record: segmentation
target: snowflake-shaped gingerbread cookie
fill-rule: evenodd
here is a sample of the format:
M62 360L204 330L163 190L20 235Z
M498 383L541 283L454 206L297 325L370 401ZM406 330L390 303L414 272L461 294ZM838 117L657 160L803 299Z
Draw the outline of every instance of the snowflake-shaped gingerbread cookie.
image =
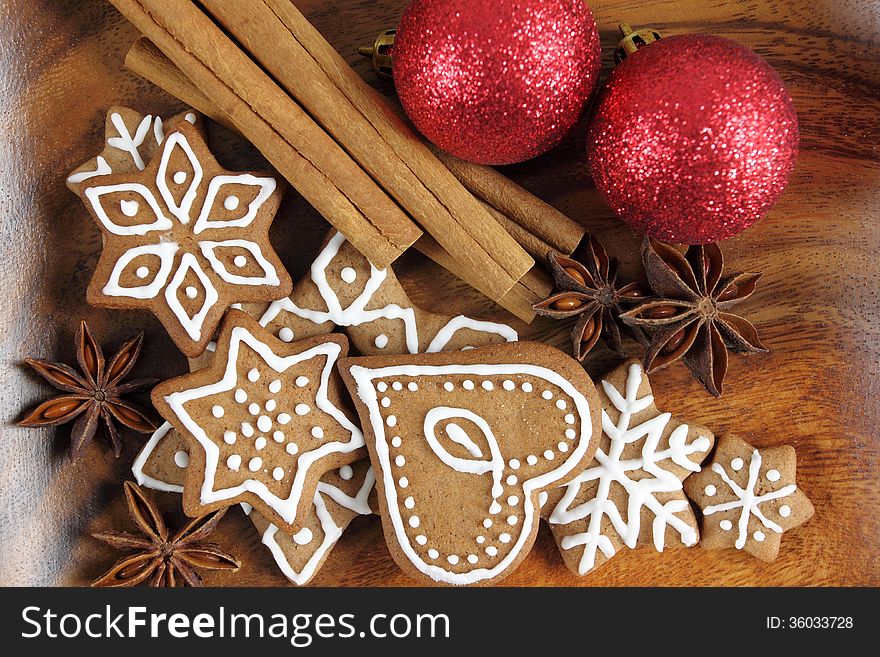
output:
M584 575L615 555L624 546L631 549L652 543L659 552L669 545L694 546L698 541L698 529L696 519L683 490L682 481L695 472L711 450L714 438L712 433L702 427L680 423L668 413L662 413L656 407L648 378L639 362L632 359L604 378L599 389L603 405L601 442L592 463L566 486L550 494L548 520L566 563L573 572Z
M780 446L757 449L734 435L724 435L719 441L711 466L685 482L686 493L701 508L703 516L701 545L708 549L734 548L745 551L764 561L772 561L778 556L782 533L802 524L812 517L814 509L808 498L796 485L796 453L792 446Z
M274 177L260 174L229 172L221 168L210 153L198 129L183 119L163 140L157 155L141 170L82 179L77 190L104 235L104 248L86 298L95 306L149 309L160 319L179 348L191 358L200 354L211 340L224 312L235 303L276 300L289 294L293 283L268 241L268 230L283 194ZM129 142L137 142L142 128L138 129Z
M344 413L342 389L335 362L347 353L345 336L329 335L287 344L276 339L245 313L232 310L224 321L212 366L162 383L152 391L153 404L190 445L184 492L184 510L194 516L245 501L275 525L291 533L301 530L310 510L318 482L325 472L354 462L364 456L362 432Z

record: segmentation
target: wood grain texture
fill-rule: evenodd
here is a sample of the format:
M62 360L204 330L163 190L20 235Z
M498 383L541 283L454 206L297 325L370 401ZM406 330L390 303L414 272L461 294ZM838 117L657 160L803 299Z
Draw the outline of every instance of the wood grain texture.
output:
M792 92L801 119L802 155L788 190L770 214L752 229L724 244L730 270L764 270L758 292L740 308L759 328L770 355L732 358L724 398L712 400L682 365L663 370L652 379L660 408L710 427L719 435L731 430L756 445L793 444L798 450L799 483L817 507L814 520L783 537L780 559L767 565L734 551L679 550L658 554L649 549L622 553L585 579L567 572L547 530L543 527L533 551L507 585L880 585L880 441L880 337L878 303L880 284L880 187L878 118L880 109L880 6L872 0L687 0L659 2L594 0L591 4L599 22L607 71L619 21L656 27L667 33L708 32L731 37L757 51L776 67ZM11 425L24 408L49 392L20 365L25 356L72 358L75 324L85 316L104 342L116 346L130 333L146 329L148 342L141 373L165 378L185 371L185 363L152 316L86 308L83 294L100 250L100 234L64 183L65 174L100 150L105 108L116 102L142 111L170 113L180 106L123 68L123 56L137 35L104 0L16 0L0 4L0 42L3 46L0 152L0 188L3 245L2 292L11 303L4 316L0 377L3 388L0 468L0 584L85 584L116 559L114 552L88 537L89 532L126 524L121 484L143 439L127 434L123 456L117 461L100 438L76 464L66 459L67 427L54 432L18 429ZM635 271L638 237L626 229L600 200L584 168L583 125L562 147L535 161L505 169L505 173L599 235L611 252L624 259L624 274ZM386 92L354 51L396 21L405 0L299 0L298 6L359 71ZM377 518L360 518L353 523L314 582L321 585L410 585L387 554ZM408 254L394 265L414 302L426 308L507 318L506 314L418 254ZM296 193L288 195L271 236L293 276L301 276L319 246L325 223ZM235 510L219 529L217 540L246 561L236 577L206 579L212 585L281 585L285 583L248 520ZM220 127L210 134L223 166L255 169L265 164L251 148ZM524 334L566 348L569 326L538 319L530 326L514 323ZM612 367L614 358L601 347L586 364L594 377ZM160 500L171 516L178 499L165 494Z

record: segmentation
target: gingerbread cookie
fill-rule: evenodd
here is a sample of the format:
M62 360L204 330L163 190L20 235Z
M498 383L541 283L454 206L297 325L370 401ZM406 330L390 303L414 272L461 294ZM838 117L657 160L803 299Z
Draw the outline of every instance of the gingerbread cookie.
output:
M564 488L550 493L552 508L548 520L566 564L575 574L584 575L614 556L624 545L630 549L651 544L660 552L668 545L694 546L699 537L696 519L683 490L682 481L698 470L712 447L714 435L703 427L680 423L668 413L661 413L655 405L649 380L638 360L629 360L603 379L599 391L602 402L602 435L595 459Z
M333 232L311 266L309 274L297 283L290 297L271 303L259 322L286 342L316 333L316 329L332 330L336 325L342 328L361 355L414 353L452 351L481 345L518 340L517 332L507 325L473 319L462 315L452 316L433 313L414 307L391 269L377 269L347 241L341 233Z
M544 345L520 342L479 348L462 352L411 356L383 356L343 359L339 365L360 414L375 472L386 542L397 563L411 576L450 585L487 584L504 578L526 557L536 536L542 492L565 483L589 462L598 444L600 403L592 382L578 363L557 349Z
M375 494L375 476L367 458L325 473L319 482L307 517L301 530L295 534L285 533L269 522L249 504L242 503L243 508L254 524L283 574L294 584L305 585L315 576L348 525L358 516L373 514L376 507ZM189 447L170 423L165 423L153 435L135 459L132 471L138 483L142 486L169 492L183 492L186 471L189 461L188 451Z
M711 466L684 482L687 495L701 508L703 516L701 545L707 549L734 548L745 551L763 561L772 561L778 556L782 533L801 525L814 515L814 507L807 497L796 485L796 453L792 446L780 446L757 449L736 436L726 435L719 439Z
M109 108L105 121L105 147L102 153L74 170L67 178L68 189L81 196L81 188L88 181L94 178L111 174L131 173L144 170L164 142L166 129L171 131L184 120L203 132L204 122L202 116L193 111L187 111L164 121L160 116L144 115L132 109L117 106Z
M190 459L184 490L184 511L193 516L241 502L249 503L270 521L288 531L300 531L308 513L318 481L325 472L362 459L364 442L360 429L345 415L341 382L335 370L336 360L348 353L345 336L329 335L287 345L276 339L246 314L232 309L224 322L212 366L162 383L153 390L152 397L157 410L174 425L188 443Z
M224 312L235 302L271 301L288 295L293 284L268 240L268 230L283 194L274 177L263 174L226 172L215 162L198 130L185 119L163 140L160 151L142 171L104 175L84 180L78 192L104 235L104 248L86 298L93 306L149 309L160 319L179 348L189 357L200 355L210 341Z
M358 516L373 514L375 506L375 477L373 469L366 458L358 462L327 473L318 484L312 509L302 529L293 534L281 531L255 511L246 509L261 536L261 540L271 552L280 570L295 585L305 585L314 577L349 524Z

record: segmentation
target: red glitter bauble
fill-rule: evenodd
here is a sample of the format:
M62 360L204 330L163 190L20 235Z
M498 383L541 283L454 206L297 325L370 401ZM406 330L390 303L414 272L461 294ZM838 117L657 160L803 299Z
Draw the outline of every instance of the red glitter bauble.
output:
M485 164L508 164L531 159L555 147L576 123L597 81L600 63L600 45L595 21L587 4L581 0L415 0L408 5L399 24L392 53L393 75L399 97L412 122L430 141L459 158Z
M685 35L666 38L638 49L617 67L599 97L588 135L588 162L596 185L614 211L634 229L667 242L687 244L710 243L734 236L753 224L775 203L787 184L798 154L798 121L791 99L778 75L765 61L746 48L725 38L703 35Z

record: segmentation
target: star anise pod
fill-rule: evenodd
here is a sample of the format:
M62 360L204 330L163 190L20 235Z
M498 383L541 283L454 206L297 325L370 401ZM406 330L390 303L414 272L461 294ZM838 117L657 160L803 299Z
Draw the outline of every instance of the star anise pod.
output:
M196 569L237 571L241 564L236 558L221 550L218 545L204 541L214 530L227 509L220 510L193 520L171 538L160 511L137 484L127 481L124 485L129 514L142 535L131 534L126 532L110 531L93 534L94 537L118 549L132 549L137 551L124 557L111 567L108 572L92 583L93 587L131 587L147 581L151 587L201 586L201 578Z
M59 425L75 420L71 433L70 457L75 458L93 438L101 420L118 458L121 448L118 431L114 422L118 422L138 432L149 433L157 428L142 408L123 399L124 395L137 392L153 386L157 380L144 378L122 383L136 362L142 349L143 333L128 340L106 365L103 352L92 336L87 324L83 320L76 336L77 356L80 372L64 364L26 358L27 363L54 387L65 393L51 398L30 411L18 424L25 427L38 427Z
M754 293L760 273L737 273L723 277L723 255L717 244L691 246L684 255L668 245L646 237L643 247L643 261L650 285L657 297L642 304L621 316L628 324L649 330L652 337L645 359L645 370L649 373L682 359L699 381L716 397L720 396L728 362L728 350L748 354L768 351L760 341L756 328L744 318L729 312L730 307Z
M618 287L618 260L609 257L605 249L595 236L590 235L581 250L570 258L555 252L548 254L547 260L548 268L554 279L555 289L551 296L533 306L533 310L539 315L556 319L579 317L572 330L572 351L577 360L583 360L601 337L616 354L625 357L621 337L621 329L643 344L647 345L647 338L639 327L629 327L621 322L619 318L624 309L647 298L650 292L642 283L634 282Z

